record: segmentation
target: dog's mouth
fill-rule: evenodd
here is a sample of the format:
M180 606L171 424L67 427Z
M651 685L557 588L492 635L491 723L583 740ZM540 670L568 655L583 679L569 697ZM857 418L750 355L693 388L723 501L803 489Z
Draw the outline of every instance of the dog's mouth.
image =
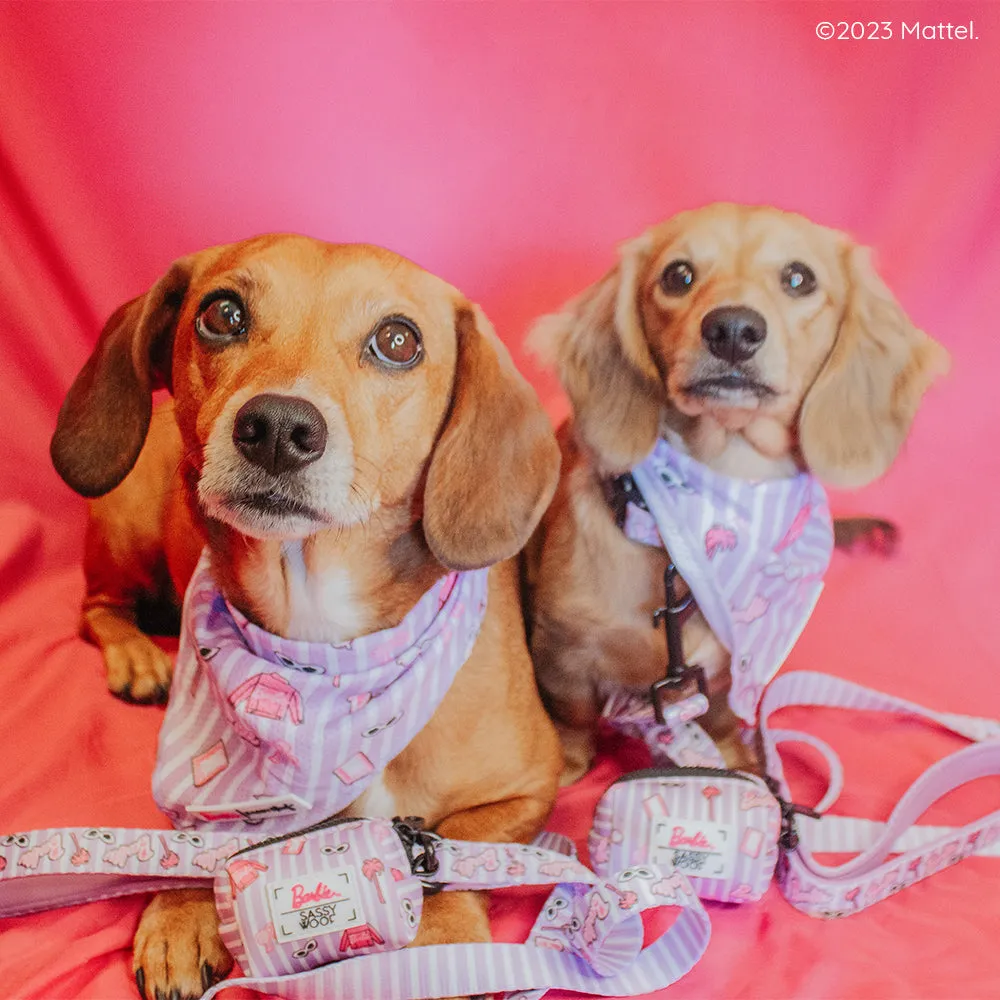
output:
M716 375L695 380L685 385L682 390L686 396L711 401L717 404L735 406L758 405L778 395L774 388L745 373L735 371L722 375Z
M202 502L206 512L210 517L227 524L244 534L259 538L282 538L305 537L331 524L331 517L319 510L277 489L252 492L231 492Z
M315 509L304 503L277 491L268 491L230 496L224 501L225 505L235 512L262 515L281 518L302 518L318 521L326 521L325 516Z

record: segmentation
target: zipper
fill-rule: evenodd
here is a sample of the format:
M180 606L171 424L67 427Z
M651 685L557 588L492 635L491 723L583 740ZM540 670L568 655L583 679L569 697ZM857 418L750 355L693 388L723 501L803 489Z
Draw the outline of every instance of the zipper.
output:
M436 833L422 829L423 819L418 817L395 817L390 821L411 866L411 873L419 878L426 890L437 891L441 888L428 880L438 871L440 864L435 853L435 847L441 839ZM245 853L353 822L363 822L365 818L349 816L324 820L288 833L272 837L239 850L226 859L226 863Z
M731 778L744 781L756 785L764 785L763 781L755 776L732 770L701 766L699 767L652 767L631 772L614 781L612 785L649 778L688 777L698 777Z
M338 817L331 819L323 820L301 829L272 837L245 847L232 854L227 861L249 851L271 846L289 840L348 823L361 821L358 817Z

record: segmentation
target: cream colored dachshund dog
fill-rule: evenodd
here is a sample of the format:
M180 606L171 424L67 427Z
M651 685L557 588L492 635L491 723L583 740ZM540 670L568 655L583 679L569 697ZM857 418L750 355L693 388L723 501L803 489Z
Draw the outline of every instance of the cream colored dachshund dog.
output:
M861 487L886 472L901 447L926 388L949 365L946 351L912 324L872 267L868 252L840 233L774 208L719 204L680 214L623 245L618 265L556 314L542 319L532 334L535 348L556 368L572 405L572 417L559 433L564 464L556 496L526 552L533 657L543 697L563 736L567 782L589 769L601 707L598 688L604 680L643 690L663 675L666 656L664 630L651 628L651 614L662 602L666 552L628 540L619 528L606 499L605 483L640 463L660 437L720 474L754 480L786 477L806 468L833 488ZM755 767L755 755L738 736L737 718L728 707L729 655L698 612L682 628L684 658L706 670L711 708L703 723L731 766ZM837 544L846 544L873 526L862 521L836 523Z
M421 816L445 837L527 842L542 828L556 793L560 759L558 739L538 697L525 637L515 557L536 526L558 482L559 453L549 420L479 309L449 285L395 254L370 246L332 245L297 236L270 236L196 253L177 262L150 291L115 312L63 404L51 450L56 468L71 487L93 500L87 538L84 628L104 651L111 690L136 701L162 700L170 681L170 661L135 625L139 598L183 594L202 547L208 545L214 579L229 602L252 622L284 638L337 643L397 625L423 594L450 570L489 567L487 612L472 650L429 722L345 814ZM145 997L196 997L233 965L219 938L211 891L177 890L156 895L142 916L135 942L135 971ZM428 898L416 944L490 940L485 901L481 894L457 892ZM154 411L150 393L169 387L174 402Z

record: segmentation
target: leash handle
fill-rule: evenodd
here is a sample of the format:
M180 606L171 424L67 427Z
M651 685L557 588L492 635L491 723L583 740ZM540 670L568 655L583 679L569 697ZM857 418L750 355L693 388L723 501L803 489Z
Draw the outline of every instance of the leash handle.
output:
M834 707L899 713L921 718L974 742L930 766L907 790L884 823L835 817L819 819L794 818L798 844L786 851L782 888L790 903L810 915L837 916L852 914L973 854L992 852L1000 837L1000 809L960 828L923 828L915 825L918 818L933 804L955 788L982 777L1000 774L1000 723L989 719L941 712L831 676L800 670L775 679L766 693L761 705L761 734L767 769L786 801L790 795L782 771L778 745L791 739L809 742L823 753L831 767L831 785L816 811L822 814L836 799L842 785L842 770L835 753L823 742L802 734L768 728L770 714L787 706ZM861 851L856 857L840 865L826 866L815 860L815 851Z

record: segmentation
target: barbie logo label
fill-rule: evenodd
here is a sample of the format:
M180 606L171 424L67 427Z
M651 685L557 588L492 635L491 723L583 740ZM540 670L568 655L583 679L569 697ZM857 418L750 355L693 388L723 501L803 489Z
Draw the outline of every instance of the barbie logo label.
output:
M324 871L303 873L294 878L268 884L266 891L276 938L279 943L289 942L344 930L364 925L365 919L358 899L356 871L352 866Z
M689 876L716 879L723 879L731 876L735 861L735 830L731 825L669 817L657 819L653 832L653 864L671 863L674 869Z

